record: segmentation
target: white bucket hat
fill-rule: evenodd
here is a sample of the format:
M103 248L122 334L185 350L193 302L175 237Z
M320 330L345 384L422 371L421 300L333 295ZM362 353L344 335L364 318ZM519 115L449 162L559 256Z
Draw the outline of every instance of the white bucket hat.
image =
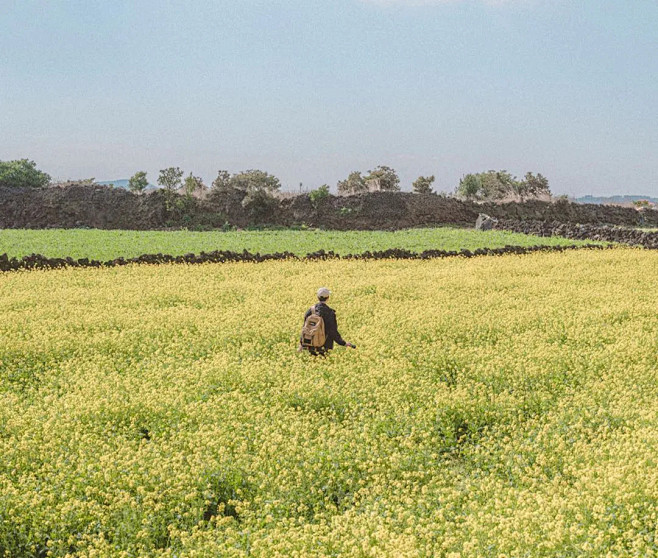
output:
M320 298L327 298L330 296L331 292L328 288L324 287L322 287L318 289L317 293L317 297Z

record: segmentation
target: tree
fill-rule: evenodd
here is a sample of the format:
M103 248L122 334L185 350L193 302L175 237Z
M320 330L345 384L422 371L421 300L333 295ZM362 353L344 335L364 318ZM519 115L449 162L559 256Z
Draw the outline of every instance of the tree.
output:
M27 159L19 159L21 160L4 161L0 161L0 187L20 187L39 188L47 186L51 181L51 177L47 174L37 169L35 162Z
M259 169L251 169L234 174L227 180L228 173L220 172L218 178L213 184L217 183L215 187L226 188L225 193L239 191L244 192L241 204L248 212L252 220L258 222L267 222L277 206L277 201L273 194L280 189L281 185L277 177Z
M252 221L259 223L265 223L269 221L277 206L277 201L270 191L264 188L257 188L251 187L247 192L241 203L243 208L247 210Z
M516 194L518 187L518 182L515 177L505 170L498 171L490 170L479 174L481 185L480 198L486 200L495 200Z
M367 184L359 171L355 171L350 173L347 179L338 182L337 185L338 192L342 194L352 194L367 191Z
M400 191L400 185L399 187L400 180L395 170L389 167L380 165L374 169L369 171L369 174L365 178L366 183L375 183L378 185L378 189L384 191Z
M476 199L481 195L482 183L479 175L475 174L466 174L460 181L459 185L456 190L457 195L469 200Z
M147 174L145 171L138 171L129 179L128 186L129 190L134 193L140 194L145 190L148 185Z
M542 195L551 195L548 179L539 172L536 176L531 172L527 172L523 183L525 184L524 191L525 194L531 197L536 197Z
M230 187L231 176L229 172L225 170L219 170L217 177L212 183L211 187L213 191L224 191Z
M230 179L229 183L232 187L249 192L253 190L262 190L271 193L280 189L281 184L278 178L263 171L256 169L251 169L233 175Z
M195 176L190 172L189 176L185 178L183 184L183 188L185 193L188 198L192 196L195 192L206 190L206 187L203 181L200 177Z
M464 198L474 200L494 200L499 199L516 192L517 182L511 174L504 170L500 171L492 170L475 174L468 174L460 180L456 193Z
M532 172L526 173L524 180L519 180L506 170L496 171L491 170L481 173L465 175L456 190L457 194L467 199L472 199L493 201L514 196L523 201L530 197L537 197L541 195L551 195L547 179L539 173L535 176Z
M330 193L329 187L327 184L323 184L323 185L309 193L309 197L312 205L317 209L317 208L321 202L329 197Z
M158 179L158 183L163 187L164 191L165 208L168 212L172 210L174 206L175 192L181 185L181 180L184 172L178 167L170 167L161 170Z
M413 182L412 186L415 193L422 194L433 194L432 185L436 176L432 175L428 177L420 176Z
M528 198L535 198L541 195L546 195L550 196L550 191L547 179L539 173L535 176L532 172L527 172L523 180L518 180L513 176L509 188L513 194L515 194L521 202Z
M181 185L181 180L184 172L178 167L169 167L161 170L158 178L158 182L167 192L172 193L176 191Z

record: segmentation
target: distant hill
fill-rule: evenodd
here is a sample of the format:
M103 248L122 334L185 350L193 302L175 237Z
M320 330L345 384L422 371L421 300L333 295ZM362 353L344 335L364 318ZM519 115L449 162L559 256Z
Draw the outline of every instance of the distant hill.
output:
M658 198L649 196L633 195L617 195L608 197L604 197L587 195L580 197L574 199L575 203L596 204L609 204L630 205L635 201L646 200L652 203L658 203Z
M103 181L98 181L97 184L102 185L108 186L112 185L117 188L128 189L129 179L119 179L115 180ZM150 183L145 190L148 191L153 190L159 187Z

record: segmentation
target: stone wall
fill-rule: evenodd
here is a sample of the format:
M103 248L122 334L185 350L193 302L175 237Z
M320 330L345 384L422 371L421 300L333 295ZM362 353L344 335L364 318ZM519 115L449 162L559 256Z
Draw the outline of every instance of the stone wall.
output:
M559 252L583 249L605 249L604 245L589 245L547 246L542 245L530 246L508 246L496 248L480 248L473 250L463 249L458 251L436 250L429 250L418 253L404 249L394 249L356 254L339 255L333 252L318 251L300 257L288 252L265 254L253 254L246 251L241 252L223 251L202 252L198 254L188 254L177 256L158 254L147 254L132 258L117 258L106 261L102 261L86 258L74 259L70 257L64 258L50 258L37 254L33 254L19 258L10 258L5 254L0 254L0 272L8 272L21 270L52 269L71 267L114 267L132 264L188 264L242 262L257 263L275 260L302 260L311 261L335 259L361 260L402 259L408 260L459 257L465 258L511 254L527 254L535 252Z
M591 240L607 242L615 242L644 247L650 249L658 249L658 232L611 226L604 226L588 224L578 225L553 221L530 221L500 220L494 224L494 229L530 234L543 237L557 236L577 240Z

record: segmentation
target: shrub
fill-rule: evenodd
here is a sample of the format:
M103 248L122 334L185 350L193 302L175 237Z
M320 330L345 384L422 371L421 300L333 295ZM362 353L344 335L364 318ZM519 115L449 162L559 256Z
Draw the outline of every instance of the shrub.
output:
M240 172L231 176L229 183L232 187L246 191L257 190L265 190L269 192L273 192L279 190L281 185L279 179L273 175L267 173L267 172L255 169ZM217 180L223 179L221 170Z
M137 171L129 180L128 187L130 191L139 194L145 190L148 185L147 174L145 171Z
M374 169L369 171L369 174L365 177L365 181L369 189L385 191L400 191L400 180L395 170L389 167L383 165L379 165Z
M340 194L352 194L362 192L366 192L368 189L365 180L359 171L355 171L350 173L347 179L337 182L337 189Z
M187 197L191 197L194 193L199 192L203 192L207 190L207 188L202 179L190 173L188 177L187 176L183 182L183 189Z
M175 192L181 185L181 180L184 172L178 167L170 167L161 170L158 178L158 182L163 188L165 199L165 206L167 211L171 211L174 206Z
M7 187L20 187L39 188L47 186L51 181L51 177L47 174L37 169L35 162L27 159L19 159L21 160L4 161L0 161L0 186Z
M425 194L433 194L432 185L436 176L432 175L428 177L420 176L414 181L412 185L414 193Z
M317 209L320 203L328 198L330 194L329 187L328 185L324 184L317 189L310 192L309 196L312 206Z
M248 212L250 220L259 223L271 221L271 217L277 207L277 200L265 188L253 188L247 191L247 195L242 199L242 207Z

